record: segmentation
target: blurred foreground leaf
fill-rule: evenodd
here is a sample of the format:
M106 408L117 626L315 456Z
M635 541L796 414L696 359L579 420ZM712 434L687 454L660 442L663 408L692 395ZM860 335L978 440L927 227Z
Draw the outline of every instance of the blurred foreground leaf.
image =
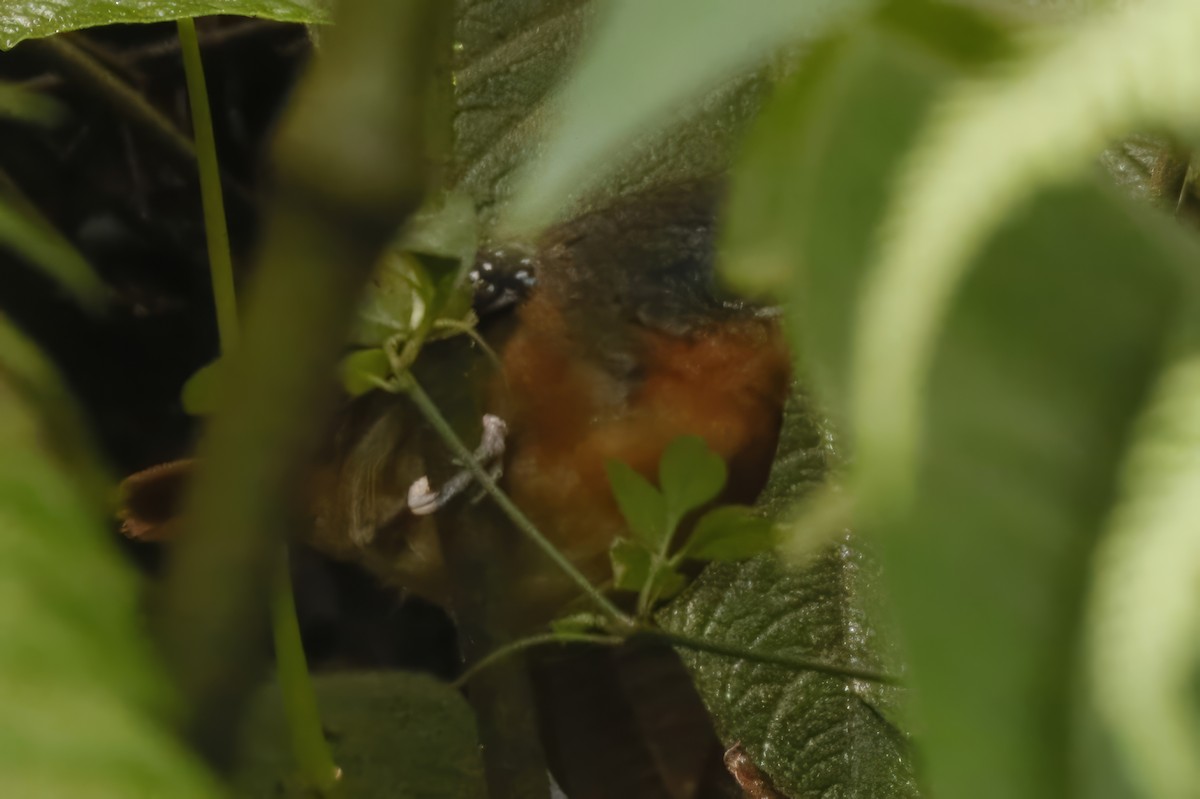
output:
M135 621L139 614L136 582L108 541L104 527L106 483L87 445L88 437L58 380L33 347L0 321L0 584L4 598L0 605L0 743L0 795L7 797L66 797L120 799L133 796L216 797L213 781L178 745L165 722L171 697Z
M1124 757L1124 763L1149 797L1185 797L1194 795L1200 780L1200 696L1195 691L1200 672L1200 539L1195 526L1200 514L1200 348L1193 313L1186 323L1188 330L1159 382L1122 475L1121 498L1099 551L1091 601L1091 683L1096 707Z
M594 36L587 44L582 58L553 107L554 122L544 149L532 164L512 212L517 228L545 222L576 193L628 164L627 147L641 136L660 131L667 122L679 120L682 109L731 76L763 62L781 46L818 37L871 5L870 0L811 0L807 3L785 0L663 0L649 4L639 0L613 0L602 8Z
M24 39L45 37L62 32L118 23L147 23L221 14L253 16L287 22L324 23L331 22L326 0L7 0L0 8L0 49L10 49Z
M862 478L880 501L903 503L911 486L911 459L920 439L919 418L925 376L948 309L972 259L998 225L1043 185L1060 185L1091 169L1101 150L1113 140L1142 128L1158 127L1185 137L1200 132L1200 53L1190 32L1200 29L1200 5L1192 0L1158 0L1148 3L1127 3L1028 41L1024 56L986 78L962 83L942 102L914 149L893 197L887 245L862 301L860 339L854 358L856 418L861 430ZM1063 230L1062 241L1075 241Z
M330 675L317 678L314 682L326 734L343 775L340 786L344 796L360 799L484 799L486 792L474 718L470 708L458 691L427 675L396 672ZM278 689L272 685L257 697L245 728L245 764L238 782L238 795L253 799L279 795L279 788L294 771Z
M1044 195L1005 225L976 262L946 324L926 391L926 438L916 472L911 514L871 517L883 544L885 574L910 663L930 787L937 796L1052 799L1070 795L1076 738L1072 730L1083 619L1083 595L1091 551L1111 501L1117 466L1133 419L1149 388L1184 288L1184 263L1167 230L1108 192L1086 184Z
M530 161L541 163L543 129L552 121L553 88L577 58L579 42L595 28L600 8L583 0L463 0L457 32L460 49L456 68L455 171L456 184L474 197L487 222L493 222L507 206L523 173L517 168ZM766 83L763 73L743 72L736 78L702 84L700 93L676 113L670 132L640 136L622 146L620 160L613 169L597 175L599 181L572 187L570 209L574 212L603 206L613 198L675 183L711 177L727 169L730 150L757 109ZM693 59L689 67L707 68L705 59ZM672 42L674 28L656 46ZM685 19L694 15L694 10L685 10ZM624 116L611 120L624 125Z

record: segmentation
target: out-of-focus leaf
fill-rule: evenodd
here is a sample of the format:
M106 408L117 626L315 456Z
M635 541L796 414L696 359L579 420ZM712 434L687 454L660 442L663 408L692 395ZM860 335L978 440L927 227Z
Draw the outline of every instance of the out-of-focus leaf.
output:
M649 551L659 551L668 535L666 504L662 493L640 474L623 462L612 460L605 464L606 470L615 498L635 540L640 543Z
M739 560L754 556L770 548L774 542L774 525L768 520L756 514L751 508L740 506L727 506L712 510L700 519L682 551L686 557L699 560Z
M913 459L920 437L921 396L931 355L956 291L973 256L1008 213L1045 184L1061 184L1090 169L1106 144L1139 128L1160 127L1185 135L1200 131L1200 54L1190 33L1200 27L1200 5L1190 0L1160 0L1152 3L1129 3L1036 37L1023 58L988 79L963 83L945 100L916 146L893 195L887 242L860 306L862 323L853 361L855 415L860 427L861 478L878 501L905 503L911 488Z
M1189 336L1163 373L1123 472L1121 498L1098 552L1090 605L1090 672L1094 702L1129 771L1148 797L1188 797L1200 786L1200 696L1195 692L1200 671L1200 537L1195 526L1200 516L1200 353L1193 312L1188 322Z
M85 430L55 375L27 342L0 322L0 524L0 579L5 599L0 605L0 703L0 795L16 797L73 797L107 799L130 796L217 797L215 782L175 742L164 720L172 700L138 624L139 605L134 576L109 545L102 522L107 510L102 501L104 480L90 451Z
M756 293L785 291L793 345L805 373L837 415L841 409L858 286L875 246L875 231L883 215L896 171L938 89L953 73L949 64L892 35L866 30L848 40L818 46L801 69L776 95L756 126L736 166L723 247L722 274L735 285Z
M681 436L669 444L660 461L659 480L666 507L666 528L668 532L673 531L685 515L716 498L724 486L727 478L727 468L724 461L708 447L703 438L696 436Z
M844 796L894 799L918 796L905 737L888 719L896 714L897 689L860 680L799 671L740 659L680 650L727 746L738 741L785 796ZM770 553L741 564L718 563L709 567L689 589L657 616L667 630L721 645L876 669L886 666L867 612L873 601L863 597L875 580L874 567L847 541L822 556L802 572L790 572Z
M10 49L24 39L45 37L62 32L118 23L145 23L221 14L253 16L288 22L327 23L331 21L326 0L7 0L0 9L0 49Z
M208 415L215 412L223 376L227 369L227 362L221 357L201 367L185 381L181 393L181 403L186 413L196 416Z
M1073 686L1077 685L1084 591L1091 548L1108 510L1122 447L1153 377L1172 318L1185 289L1184 266L1195 255L1176 248L1178 231L1089 183L1046 194L1005 225L975 263L957 304L951 310L926 389L926 437L916 471L912 512L902 517L871 515L883 543L890 596L910 660L925 764L934 796L1057 798L1071 794Z
M482 210L486 222L492 222L507 206L521 174L517 166L541 158L541 132L554 116L548 109L550 90L576 60L578 44L585 33L594 27L593 3L577 0L467 0L462 4L458 29L459 54L456 73L455 176L459 187L470 192ZM622 148L622 167L595 186L581 187L572 196L575 212L603 206L615 197L673 183L711 177L727 169L730 151L756 110L767 83L765 71L722 81L676 116L682 120L666 134L644 136Z
M457 690L424 674L393 672L328 675L317 678L314 683L324 728L336 762L343 772L340 788L345 796L363 799L485 799L486 791L474 718L468 704ZM237 782L238 795L251 799L276 796L295 771L278 689L272 686L258 696L244 730L244 766Z
M678 120L681 109L730 76L768 58L779 46L819 36L871 6L870 0L813 0L801 3L786 0L661 0L650 4L639 0L611 0L603 10L595 34L553 108L553 128L516 200L511 217L516 228L536 227L550 220L574 194L624 165L623 149L640 136Z
M86 260L35 210L5 177L0 176L0 246L9 248L45 272L65 288L87 308L97 311L103 300L103 284Z
M65 117L68 111L60 102L51 96L25 90L14 84L0 82L0 118L7 118L47 126L58 125Z

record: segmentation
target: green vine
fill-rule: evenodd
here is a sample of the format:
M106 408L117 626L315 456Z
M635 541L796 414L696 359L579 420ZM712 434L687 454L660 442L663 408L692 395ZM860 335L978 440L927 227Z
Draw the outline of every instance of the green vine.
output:
M239 338L238 311L218 161L200 49L193 19L178 19L179 37L192 115L210 269L221 350L226 356L236 348ZM276 667L295 758L303 781L322 795L328 795L338 781L340 774L325 739L300 634L287 560L287 549L281 549L281 563L271 595L271 618L275 648Z

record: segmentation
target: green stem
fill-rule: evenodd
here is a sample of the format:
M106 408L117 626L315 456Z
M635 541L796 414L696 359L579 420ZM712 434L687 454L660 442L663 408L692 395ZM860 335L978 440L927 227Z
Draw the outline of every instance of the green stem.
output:
M657 628L640 627L629 637L634 638L642 637L667 643L673 646L746 661L785 667L798 671L809 671L835 676L888 684L897 684L901 681L895 676L884 672L807 658L758 652L680 635Z
M342 773L334 763L324 735L314 691L306 663L294 602L287 551L285 546L271 602L271 616L275 649L277 677L283 699L283 705L294 753L305 785L316 790L323 796L330 794Z
M219 167L200 49L193 19L178 19L178 28L193 123L212 285L222 352L229 353L236 348L239 332L238 316L232 265L225 214Z
M235 350L240 336L238 311L219 166L201 54L194 21L188 18L178 20L179 39L192 115L210 269L221 350L227 356ZM300 633L285 546L282 550L282 564L271 594L271 617L275 647L276 669L296 761L304 781L324 795L332 789L340 775L325 739Z
M480 672L518 652L538 646L555 643L588 643L615 646L622 644L625 639L620 636L583 633L546 633L516 640L499 647L474 664L452 683L453 687L461 689Z
M409 372L403 382L404 387L418 409L460 462L465 466L511 521L532 541L607 615L620 625L629 626L633 621L596 589L588 579L572 565L505 494L462 442L427 394Z

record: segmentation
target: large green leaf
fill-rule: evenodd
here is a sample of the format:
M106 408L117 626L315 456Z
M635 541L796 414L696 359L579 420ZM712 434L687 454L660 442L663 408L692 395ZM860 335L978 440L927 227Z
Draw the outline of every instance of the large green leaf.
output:
M873 233L882 217L895 170L942 81L952 74L948 64L888 34L865 30L848 41L820 45L797 75L783 85L758 122L736 167L725 235L723 272L732 283L756 292L786 289L793 344L809 379L815 381L836 412L842 394L853 323L853 301L876 242Z
M460 6L457 40L454 176L458 186L476 198L486 222L503 215L521 173L517 167L531 159L540 160L543 129L552 119L550 91L577 57L579 43L593 26L596 14L588 0L465 0ZM674 127L669 136L644 136L623 149L622 165L586 193L574 192L572 208L578 210L601 205L614 197L678 181L712 176L727 168L730 150L757 108L766 82L764 75L756 72L723 82L689 106L685 122Z
M412 672L331 674L314 680L325 731L343 775L340 787L343 795L358 799L484 799L486 792L474 718L468 704L457 690L429 676ZM294 771L279 691L273 685L258 696L245 728L245 765L238 782L238 795L253 799L279 795L279 789Z
M1161 378L1123 474L1121 499L1099 551L1091 601L1091 682L1095 704L1145 796L1169 798L1193 796L1200 781L1200 699L1194 691L1200 671L1200 536L1195 533L1200 511L1200 357L1193 313L1188 321L1189 333Z
M31 207L0 182L0 247L9 248L53 278L88 308L95 309L99 307L103 296L103 285L90 265L75 248Z
M6 0L0 11L0 49L9 49L26 38L40 38L67 31L119 23L145 23L221 14L245 15L290 22L329 23L330 17L326 0Z
M164 720L171 698L137 623L139 604L134 577L110 547L103 524L105 484L87 444L87 436L57 379L31 346L0 321L0 584L3 588L0 617L0 706L0 795L16 797L126 797L133 796L216 797L215 783L177 746Z
M800 671L738 659L680 650L727 746L738 741L784 794L795 799L831 795L869 799L917 796L917 790L908 754L907 736L894 725L898 689L860 680ZM854 541L845 537L798 571L787 568L769 553L743 563L711 565L683 595L658 614L659 622L670 631L717 644L774 655L784 654L875 670L896 669L895 658L884 641L875 606L876 569ZM787 514L798 498L819 484L837 457L828 424L806 397L796 393L786 410L781 453L760 505L771 515Z
M517 227L541 223L563 209L566 201L629 162L627 147L641 137L681 118L682 110L720 82L766 58L782 45L818 36L869 6L871 0L812 0L798 3L791 0L663 0L651 4L638 0L611 0L602 9L597 28L569 81L552 106L553 127L520 192L513 218Z
M870 799L918 796L905 736L888 720L896 715L897 689L862 680L801 671L739 659L680 650L727 746L740 741L752 758L784 794L797 799L832 795ZM884 665L873 620L868 617L875 569L854 544L848 541L814 560L804 571L792 572L769 553L742 564L715 563L658 619L669 630L725 646L877 669Z
M883 540L885 574L911 669L923 751L932 792L943 797L1058 799L1072 794L1071 758L1077 749L1072 730L1083 619L1083 597L1090 553L1108 509L1123 444L1153 378L1184 284L1182 259L1166 225L1088 182L1044 195L1006 223L982 253L948 318L924 396L927 434L914 480L913 511L901 517L877 516L874 529Z
M1105 144L1138 128L1165 126L1184 135L1200 130L1200 53L1191 34L1200 27L1200 5L1192 0L1156 0L1125 4L1111 12L1095 14L1050 33L1042 32L1026 46L1026 56L986 79L963 83L942 105L916 147L894 192L887 244L862 301L860 338L853 364L862 476L875 500L905 503L911 484L913 455L920 439L920 399L931 354L957 288L972 257L1011 210L1044 184L1061 184L1089 169Z

